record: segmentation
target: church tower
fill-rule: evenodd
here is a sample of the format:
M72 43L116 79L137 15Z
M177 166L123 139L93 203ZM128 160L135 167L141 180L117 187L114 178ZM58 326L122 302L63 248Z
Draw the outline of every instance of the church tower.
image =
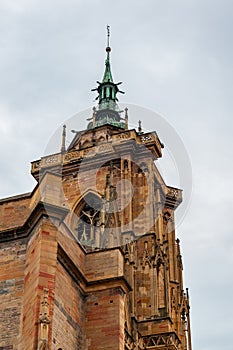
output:
M104 76L96 88L98 104L94 109L86 129L75 133L74 139L66 150L66 126L63 127L61 151L32 162L31 172L38 183L32 192L0 200L0 350L188 350L192 350L191 341L189 293L183 286L183 267L179 241L176 237L174 212L182 201L182 190L166 185L156 166L157 159L162 157L163 145L155 131L144 133L140 122L137 130L128 128L128 109L121 111L118 105L119 83L115 83L112 75L110 61L109 27Z

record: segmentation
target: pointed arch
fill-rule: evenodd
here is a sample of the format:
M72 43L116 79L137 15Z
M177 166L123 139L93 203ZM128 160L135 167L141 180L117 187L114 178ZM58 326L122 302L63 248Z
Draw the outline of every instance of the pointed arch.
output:
M87 246L99 246L101 219L102 199L100 195L93 191L87 191L78 201L74 207L72 216L71 221L71 228L74 233L79 241L83 244Z
M71 212L73 212L77 211L80 206L81 204L82 206L82 202L88 195L92 195L95 196L101 200L102 198L101 194L93 189L89 189L85 191L84 191L81 196L77 198L77 199L74 203L71 210L73 211Z
M43 342L39 345L38 350L49 350L48 346L47 341L41 341Z
M97 142L98 143L96 144L101 143L105 142L105 137L102 135L98 138Z
M81 148L87 148L92 146L92 144L91 140L86 140L81 144Z

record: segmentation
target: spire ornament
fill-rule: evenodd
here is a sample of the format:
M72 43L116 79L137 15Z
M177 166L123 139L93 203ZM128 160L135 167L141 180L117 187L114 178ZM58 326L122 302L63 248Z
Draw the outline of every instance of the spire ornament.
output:
M110 44L110 27L111 26L107 25L107 44L106 51L109 52L111 51Z
M97 91L98 95L96 99L98 100L98 107L96 113L95 123L90 123L88 127L89 128L97 127L103 125L109 124L126 130L126 124L124 120L123 122L120 113L121 113L117 104L118 100L117 93L125 93L117 88L123 82L115 83L114 82L111 70L110 57L111 48L110 45L110 27L111 26L107 25L107 43L106 50L107 56L105 62L105 69L103 77L101 82L97 80L98 87L91 90L93 91Z

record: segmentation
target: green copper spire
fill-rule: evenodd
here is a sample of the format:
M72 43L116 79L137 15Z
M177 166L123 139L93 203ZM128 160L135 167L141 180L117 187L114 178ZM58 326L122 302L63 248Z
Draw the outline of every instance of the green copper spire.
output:
M106 50L107 52L107 58L105 62L105 70L104 75L102 81L102 83L106 83L109 82L113 83L113 80L111 72L110 61L110 56L109 52L111 51L107 51L107 49L110 49L108 46Z
M115 84L112 76L110 62L110 55L111 49L109 45L110 31L109 25L107 28L107 48L106 46L107 57L105 63L105 70L102 81L101 83L97 81L98 87L91 91L98 91L98 95L96 99L98 99L98 108L96 111L95 122L95 126L98 126L106 124L110 124L121 128L125 128L125 123L123 123L117 103L118 100L116 96L118 92L125 93L118 89L118 85L122 82Z

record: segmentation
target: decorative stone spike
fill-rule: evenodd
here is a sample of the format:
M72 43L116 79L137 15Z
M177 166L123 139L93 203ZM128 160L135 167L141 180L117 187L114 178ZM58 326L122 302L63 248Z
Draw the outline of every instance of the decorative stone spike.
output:
M66 152L66 148L65 144L66 140L66 125L63 125L62 140L61 153L65 153Z
M128 130L128 109L126 106L125 111L125 129Z

